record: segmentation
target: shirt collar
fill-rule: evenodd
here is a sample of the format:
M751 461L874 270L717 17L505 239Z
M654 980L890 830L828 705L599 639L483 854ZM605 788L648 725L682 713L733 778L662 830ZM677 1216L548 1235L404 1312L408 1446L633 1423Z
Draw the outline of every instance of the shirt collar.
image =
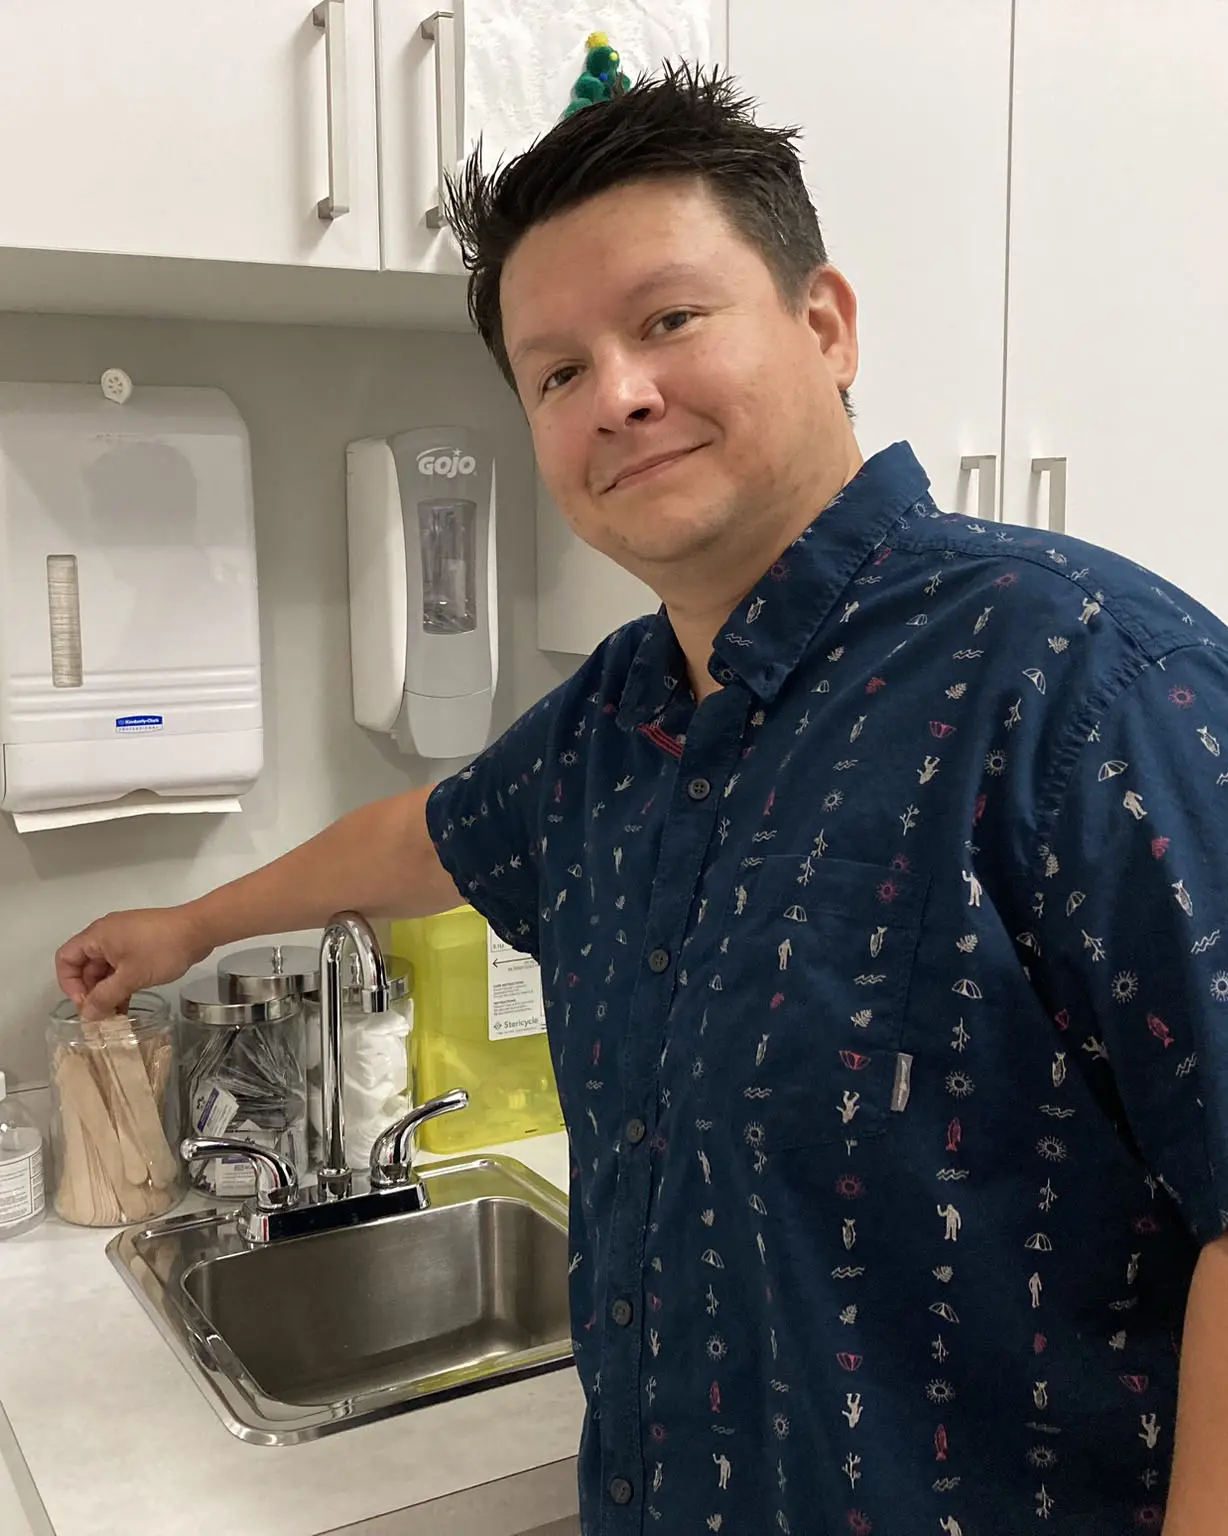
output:
M898 442L871 457L782 555L732 613L715 638L709 669L715 680L725 685L739 678L761 701L772 702L854 577L906 510L927 496L930 481L907 443ZM618 721L627 728L661 716L686 674L685 661L663 606L655 615L636 652L620 701Z

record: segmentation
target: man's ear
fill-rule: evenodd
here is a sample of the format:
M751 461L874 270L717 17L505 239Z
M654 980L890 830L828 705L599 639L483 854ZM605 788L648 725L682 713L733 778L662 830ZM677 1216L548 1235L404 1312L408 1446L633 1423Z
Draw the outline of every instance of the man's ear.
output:
M857 327L857 299L850 283L838 269L829 264L816 267L809 280L804 302L804 312L808 323L820 345L833 380L842 391L850 389L857 373L859 354Z

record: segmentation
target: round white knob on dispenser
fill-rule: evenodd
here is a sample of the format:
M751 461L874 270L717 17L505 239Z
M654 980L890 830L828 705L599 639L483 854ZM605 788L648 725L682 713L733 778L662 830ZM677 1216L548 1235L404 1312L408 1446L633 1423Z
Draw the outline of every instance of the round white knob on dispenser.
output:
M100 381L102 392L106 398L117 404L125 404L130 398L133 392L132 380L123 369L111 368L104 372Z

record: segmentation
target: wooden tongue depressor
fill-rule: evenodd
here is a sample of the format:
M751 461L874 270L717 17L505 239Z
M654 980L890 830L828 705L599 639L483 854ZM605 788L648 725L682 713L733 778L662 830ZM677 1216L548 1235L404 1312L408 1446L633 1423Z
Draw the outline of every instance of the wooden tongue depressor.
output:
M111 1078L111 1096L121 1140L130 1132L130 1146L124 1160L126 1174L130 1157L139 1163L139 1171L127 1175L129 1183L142 1184L147 1176L156 1189L164 1189L173 1184L178 1174L178 1163L166 1140L160 1107L155 1099L145 1061L127 1017L117 1016L86 1025L87 1032L102 1042L104 1049L99 1053Z
M83 1127L75 1107L75 1101L64 1070L64 1061L70 1051L60 1046L54 1053L52 1069L59 1091L59 1114L63 1138L63 1156L55 1193L55 1208L64 1220L76 1223L87 1223L91 1220L89 1172Z
M115 1127L89 1063L83 1053L67 1046L57 1050L56 1069L60 1085L61 1100L70 1104L85 1134L92 1144L103 1171L113 1186L125 1183L124 1161Z
M100 1145L89 1132L91 1123L107 1149L107 1159L114 1165L113 1136L104 1135L106 1120L88 1062L81 1053L69 1047L59 1047L54 1055L53 1068L59 1088L59 1115L63 1133L63 1161L55 1196L56 1211L67 1221L90 1225L115 1225L124 1219L115 1184L105 1165ZM81 1114L83 1096L89 1123ZM121 1179L118 1187L126 1189ZM139 1202L144 1207L144 1193Z
M118 1225L123 1219L123 1213L113 1185L107 1176L96 1148L87 1130L83 1138L87 1165L90 1196L91 1225Z
M100 1023L96 1021L82 1021L83 1030L91 1046L82 1053L90 1063L116 1133L123 1163L123 1185L143 1185L149 1177L148 1165L140 1144L139 1135L115 1069L114 1054L103 1037ZM117 1194L122 1184L115 1184Z

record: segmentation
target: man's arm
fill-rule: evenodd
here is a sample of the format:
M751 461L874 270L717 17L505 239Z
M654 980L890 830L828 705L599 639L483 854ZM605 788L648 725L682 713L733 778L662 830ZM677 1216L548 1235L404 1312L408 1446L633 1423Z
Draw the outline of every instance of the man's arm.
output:
M440 862L426 824L425 807L433 786L371 803L343 817L316 836L275 861L199 899L188 907L211 948L264 933L319 927L338 910L356 909L369 917L411 917L427 915L458 904L456 886Z
M219 946L263 934L322 926L337 910L356 909L369 916L419 917L454 906L459 899L454 881L441 864L426 825L425 808L431 790L423 788L373 803L344 817L307 842L269 864L180 907L117 913L101 918L63 945L56 956L57 979L67 995L93 1017L103 1016L124 1005L135 990L175 980Z
M1223 930L1228 898L1228 655L1217 646L1189 645L1142 669L1088 729L1044 849L1047 863L1029 884L1043 895L1036 947L1019 951L1050 1016L1069 1020L1103 1047L1097 1072L1110 1074L1135 1144L1200 1247L1187 1303L1175 1426L1161 1425L1174 1455L1165 1536L1219 1536L1228 1531L1228 1236L1228 966Z
M173 982L219 946L266 934L321 927L336 911L354 909L370 916L418 917L446 910L463 900L472 903L503 936L532 951L536 943L538 815L542 768L552 755L551 739L556 705L568 692L591 689L584 668L519 718L462 771L432 788L412 791L362 807L272 863L182 906L112 914L99 920L62 946L56 957L58 983L87 1017L101 1017L125 1005L135 990Z
M1163 1536L1221 1536L1228 1527L1228 1237L1208 1243L1200 1255L1188 1299L1181 1356L1178 1409L1172 1474Z

